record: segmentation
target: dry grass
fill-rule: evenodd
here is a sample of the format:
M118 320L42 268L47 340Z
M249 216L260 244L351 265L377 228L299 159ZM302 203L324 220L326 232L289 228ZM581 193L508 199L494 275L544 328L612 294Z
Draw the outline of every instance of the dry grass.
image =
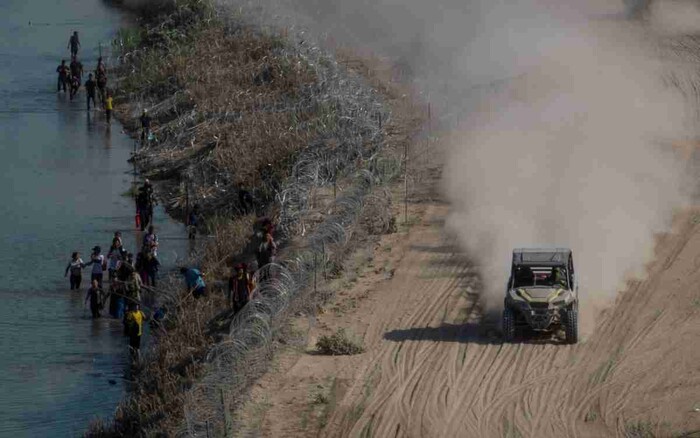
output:
M143 29L121 33L124 51L121 80L116 91L119 114L128 128L136 131L141 108L149 108L157 141L139 151L136 159L143 174L162 181L169 212L184 215L186 205L200 204L211 238L193 259L208 277L209 297L197 301L185 293L179 279L173 279L158 299L170 308L168 324L157 335L141 367L135 371L136 388L119 407L112 423L93 422L89 436L126 436L175 435L184 428L200 428L198 419L219 415L204 401L217 403L222 412L215 430L229 430L227 415L251 380L264 371L281 323L296 308L289 302L309 285L311 261L319 254L323 263L350 253L347 242L356 229L352 226L359 218L371 234L386 232L396 227L386 205L386 193L373 190L375 180L389 180L401 173L397 160L376 155L383 131L374 125L390 125L390 119L367 86L346 80L334 61L313 55L275 35L265 34L241 23L222 20L204 0L176 0L165 15L147 11ZM228 275L231 262L247 254L255 215L241 216L237 188L240 183L255 195L256 212L278 217L279 234L292 238L309 209L309 193L342 180L348 184L323 220L304 230L309 233L311 251L290 262L291 271L281 270L281 280L260 287L258 298L232 322L220 286ZM356 169L365 169L366 175L351 178ZM233 364L237 366L235 375L228 367Z
M321 336L317 342L316 347L319 354L326 355L352 355L364 352L364 348L360 342L348 335L344 329L339 329L334 334Z

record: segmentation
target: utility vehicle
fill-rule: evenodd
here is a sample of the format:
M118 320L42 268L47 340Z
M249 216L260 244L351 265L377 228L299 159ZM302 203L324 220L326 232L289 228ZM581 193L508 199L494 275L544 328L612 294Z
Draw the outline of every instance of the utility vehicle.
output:
M502 327L505 341L512 342L517 335L528 329L538 332L555 332L563 329L567 343L574 344L578 342L578 284L576 279L572 251L567 248L523 248L513 250L511 269L504 304Z

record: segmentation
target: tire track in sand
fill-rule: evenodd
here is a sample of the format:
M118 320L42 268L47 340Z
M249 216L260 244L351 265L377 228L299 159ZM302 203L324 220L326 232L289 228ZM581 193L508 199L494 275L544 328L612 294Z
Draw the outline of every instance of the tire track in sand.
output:
M622 432L635 411L631 407L653 384L649 382L650 367L643 362L634 367L643 345L669 324L668 297L687 298L688 292L680 288L663 290L675 271L689 272L683 263L694 263L700 248L697 226L686 221L678 233L668 236L657 250L658 255L647 280L634 282L611 309L606 312L597 329L586 342L573 347L545 340L505 345L488 333L494 326L479 313L478 294L464 292L477 283L472 267L450 251L437 251L445 245L439 229L424 227L412 231L409 236L410 248L402 259L393 279L382 286L367 334L369 348L364 369L359 371L352 387L330 418L324 436L426 436L430 437L471 436L612 436ZM659 352L654 364L660 363L668 353ZM432 215L445 214L440 208L431 208ZM646 404L639 412L656 412ZM656 380L674 378L658 373ZM621 366L626 366L626 373L616 373ZM432 267L425 276L424 265ZM695 274L700 285L700 274L694 269ZM380 370L373 377L369 370Z

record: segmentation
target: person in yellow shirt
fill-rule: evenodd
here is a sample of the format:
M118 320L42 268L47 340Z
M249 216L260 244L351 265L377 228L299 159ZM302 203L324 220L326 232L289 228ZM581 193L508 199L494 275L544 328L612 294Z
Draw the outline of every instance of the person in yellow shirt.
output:
M113 98L111 94L111 92L108 92L104 103L105 109L106 120L108 124L111 122L111 116L113 108Z
M139 354L140 348L141 338L143 334L143 322L147 319L145 314L140 309L138 303L132 303L130 305L128 310L124 317L125 334L129 337L129 346L132 357L137 358Z

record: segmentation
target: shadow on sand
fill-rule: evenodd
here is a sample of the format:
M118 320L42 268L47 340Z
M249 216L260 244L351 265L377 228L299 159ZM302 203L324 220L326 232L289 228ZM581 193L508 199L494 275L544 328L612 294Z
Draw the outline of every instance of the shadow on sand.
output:
M494 322L484 323L444 324L438 327L429 327L392 330L384 334L384 339L395 342L414 341L443 342L470 343L484 345L504 345L498 325ZM550 332L536 332L528 330L524 332L514 340L514 344L533 344L537 345L548 344L560 344L564 341Z

